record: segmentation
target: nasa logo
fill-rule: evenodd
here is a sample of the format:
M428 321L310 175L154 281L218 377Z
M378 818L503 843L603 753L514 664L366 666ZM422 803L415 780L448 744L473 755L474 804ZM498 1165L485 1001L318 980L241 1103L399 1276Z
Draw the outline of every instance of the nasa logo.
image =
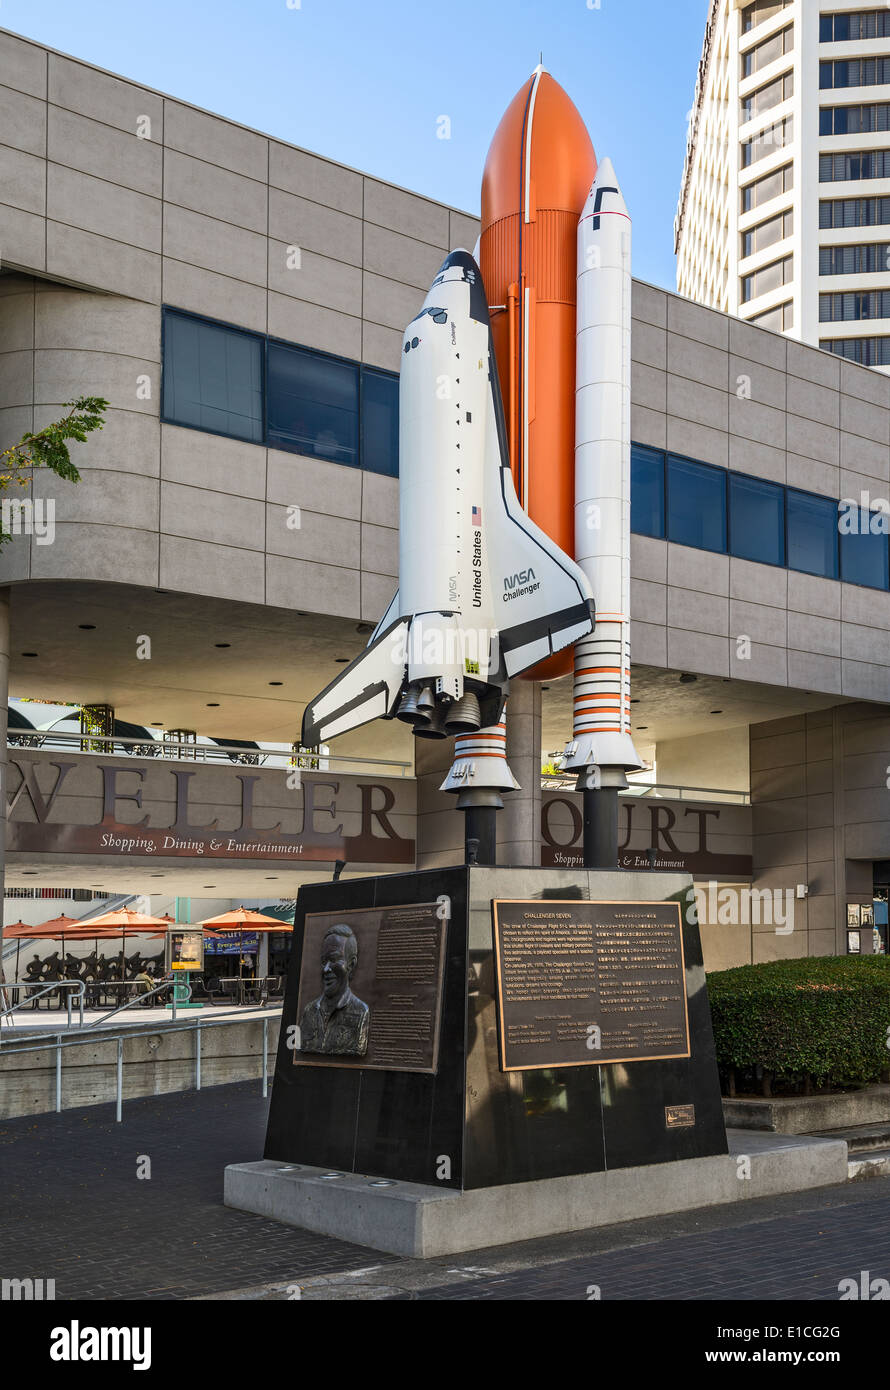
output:
M524 586L535 578L534 570L531 568L504 578L504 587L508 590L512 590L520 586Z

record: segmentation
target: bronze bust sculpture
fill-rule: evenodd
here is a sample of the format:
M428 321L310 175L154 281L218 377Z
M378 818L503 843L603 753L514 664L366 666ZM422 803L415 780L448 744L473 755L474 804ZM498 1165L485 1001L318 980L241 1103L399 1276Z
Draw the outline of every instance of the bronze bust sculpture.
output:
M304 1007L300 1022L301 1051L338 1055L363 1056L367 1052L369 1025L369 1007L350 990L349 983L358 962L358 947L354 932L343 923L330 928L323 937L321 958L322 994Z

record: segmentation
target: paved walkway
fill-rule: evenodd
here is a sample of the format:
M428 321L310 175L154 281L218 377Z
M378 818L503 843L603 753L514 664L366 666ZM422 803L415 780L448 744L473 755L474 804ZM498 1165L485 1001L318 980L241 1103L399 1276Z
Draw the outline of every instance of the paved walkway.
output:
M273 1280L287 1282L368 1264L368 1252L343 1242L318 1237L222 1206L223 1168L228 1161L253 1159L262 1154L268 1102L263 1100L258 1081L125 1102L122 1123L115 1123L112 1105L0 1122L0 1177L1 1276L56 1278L56 1299L184 1299ZM150 1179L137 1177L142 1158L150 1159ZM374 1254L374 1264L388 1259Z
M820 1196L812 1210L796 1213L769 1215L770 1200L745 1204L764 1209L754 1213L732 1209L736 1224L606 1251L593 1251L581 1257L479 1278L470 1285L464 1279L406 1296L424 1299L522 1300L576 1300L596 1297L606 1300L838 1301L840 1281L852 1277L859 1286L863 1270L890 1280L890 1179L876 1180L874 1187L883 1186L881 1194L856 1192L852 1200L829 1206L839 1195L838 1188ZM613 1228L613 1240L621 1228Z
M267 1106L255 1081L127 1102L120 1126L108 1106L0 1122L0 1224L3 1228L1 1277L55 1277L57 1298L132 1299L221 1298L255 1300L313 1299L416 1300L587 1300L595 1290L606 1300L838 1300L838 1283L868 1270L871 1278L890 1278L890 1178L679 1214L427 1261L405 1260L288 1227L222 1206L222 1176L225 1163L256 1159L262 1152ZM137 1177L148 1158L151 1178Z

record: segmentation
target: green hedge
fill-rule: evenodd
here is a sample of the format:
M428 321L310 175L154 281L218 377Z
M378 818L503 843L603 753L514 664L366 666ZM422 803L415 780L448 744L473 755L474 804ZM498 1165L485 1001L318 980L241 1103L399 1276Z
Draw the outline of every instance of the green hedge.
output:
M841 956L778 961L710 973L707 979L718 1063L725 1088L733 1095L736 1082L761 1085L766 1096L775 1083L779 1088L852 1087L878 1082L890 1067L890 1051L887 1046L890 1026L890 956Z

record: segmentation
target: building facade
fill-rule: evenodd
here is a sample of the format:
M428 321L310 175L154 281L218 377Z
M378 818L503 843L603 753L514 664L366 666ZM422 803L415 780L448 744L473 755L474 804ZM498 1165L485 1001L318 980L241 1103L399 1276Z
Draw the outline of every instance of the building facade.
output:
M867 366L890 369L890 19L887 9L854 0L713 0L698 75L675 231L679 293Z
M375 724L339 740L328 759L289 759L305 704L360 650L396 588L398 525L397 379L401 337L449 248L475 244L477 219L7 33L0 36L0 424L6 442L55 418L79 394L103 395L110 403L105 430L72 452L83 478L76 487L38 473L30 500L53 529L23 526L0 554L9 695L104 707L144 731L277 747L279 755L228 753L204 768L184 736L166 761L144 738L137 749L9 734L7 885L226 898L294 897L300 884L345 860L350 874L453 861L461 847L461 819L441 785L451 744L418 746L399 721ZM624 800L621 850L629 867L685 867L695 875L708 965L883 947L890 847L890 541L875 503L890 490L890 385L881 374L639 281L633 289L632 625L634 740L649 766ZM500 815L500 862L569 864L581 832L575 791L541 772L571 733L571 679L545 686L513 683L508 756L521 786Z

